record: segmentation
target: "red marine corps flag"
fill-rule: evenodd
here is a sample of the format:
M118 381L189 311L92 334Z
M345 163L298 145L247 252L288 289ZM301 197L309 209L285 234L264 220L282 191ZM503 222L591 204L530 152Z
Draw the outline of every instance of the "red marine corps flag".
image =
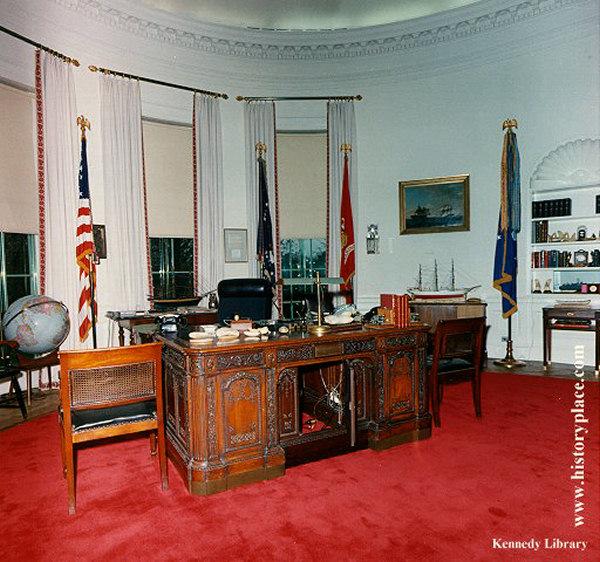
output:
M341 219L340 224L341 246L340 269L339 274L344 280L344 285L340 286L342 291L347 293L346 298L347 302L352 302L352 282L355 272L355 245L352 208L350 193L348 153L352 150L351 145L347 144L342 144L341 149L344 153L344 163L341 202Z

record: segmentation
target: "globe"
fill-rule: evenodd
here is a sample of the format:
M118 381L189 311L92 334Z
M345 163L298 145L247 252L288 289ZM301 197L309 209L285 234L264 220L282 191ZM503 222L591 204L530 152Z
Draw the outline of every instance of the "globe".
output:
M13 302L8 308L2 321L5 339L14 340L19 343L19 352L29 355L45 355L54 351L65 341L70 329L70 322L67 308L64 304L46 296L40 295L28 295Z

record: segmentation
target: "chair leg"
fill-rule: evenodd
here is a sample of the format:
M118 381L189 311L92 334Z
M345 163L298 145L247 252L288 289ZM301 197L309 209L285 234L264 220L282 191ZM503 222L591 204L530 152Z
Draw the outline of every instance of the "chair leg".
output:
M75 452L73 444L69 436L65 435L64 438L64 445L65 459L66 473L68 500L68 509L69 515L74 515L76 510L75 465L75 460L74 458Z
M473 377L472 382L473 399L476 417L481 417L481 370L477 369Z
M440 402L439 399L439 383L437 373L432 371L430 375L431 399L434 424L436 427L440 427L441 423L439 411Z
M17 401L22 414L23 419L27 419L27 410L22 391L21 390L17 375L13 375L11 379Z
M153 457L157 454L157 436L156 432L152 431L149 436L150 440L150 452Z
M32 397L32 371L27 369L26 374L26 385L27 401L27 405L31 407Z
M166 444L165 439L164 426L160 425L157 429L156 434L157 432L158 450L159 464L161 476L161 486L163 491L169 489L168 472L166 450Z
M63 472L63 478L66 478L67 472L66 457L65 444L65 440L64 429L61 417L60 418L60 411L59 414L60 437L61 441L61 456Z

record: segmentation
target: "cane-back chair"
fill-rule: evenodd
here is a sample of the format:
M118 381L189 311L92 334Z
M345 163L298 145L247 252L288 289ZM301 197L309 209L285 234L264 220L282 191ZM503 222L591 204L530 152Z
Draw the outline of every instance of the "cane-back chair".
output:
M84 442L138 432L150 432L151 453L156 454L157 441L162 490L168 489L168 479L164 429L161 352L162 343L147 344L107 349L60 352L60 407L59 416L62 428L61 436L63 471L67 481L69 514L74 514L76 506L75 455L74 445Z

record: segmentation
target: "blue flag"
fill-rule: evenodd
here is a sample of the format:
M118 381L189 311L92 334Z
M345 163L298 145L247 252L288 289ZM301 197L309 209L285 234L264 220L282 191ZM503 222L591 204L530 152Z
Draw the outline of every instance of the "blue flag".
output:
M520 219L521 212L520 189L520 162L516 135L511 128L505 133L501 167L501 199L494 267L493 287L501 292L503 317L508 318L518 310L517 299L517 235L521 228Z
M273 284L275 283L275 268L274 255L273 232L268 193L266 162L261 156L258 160L259 176L258 186L259 196L259 217L257 235L257 258L261 265L261 274Z

